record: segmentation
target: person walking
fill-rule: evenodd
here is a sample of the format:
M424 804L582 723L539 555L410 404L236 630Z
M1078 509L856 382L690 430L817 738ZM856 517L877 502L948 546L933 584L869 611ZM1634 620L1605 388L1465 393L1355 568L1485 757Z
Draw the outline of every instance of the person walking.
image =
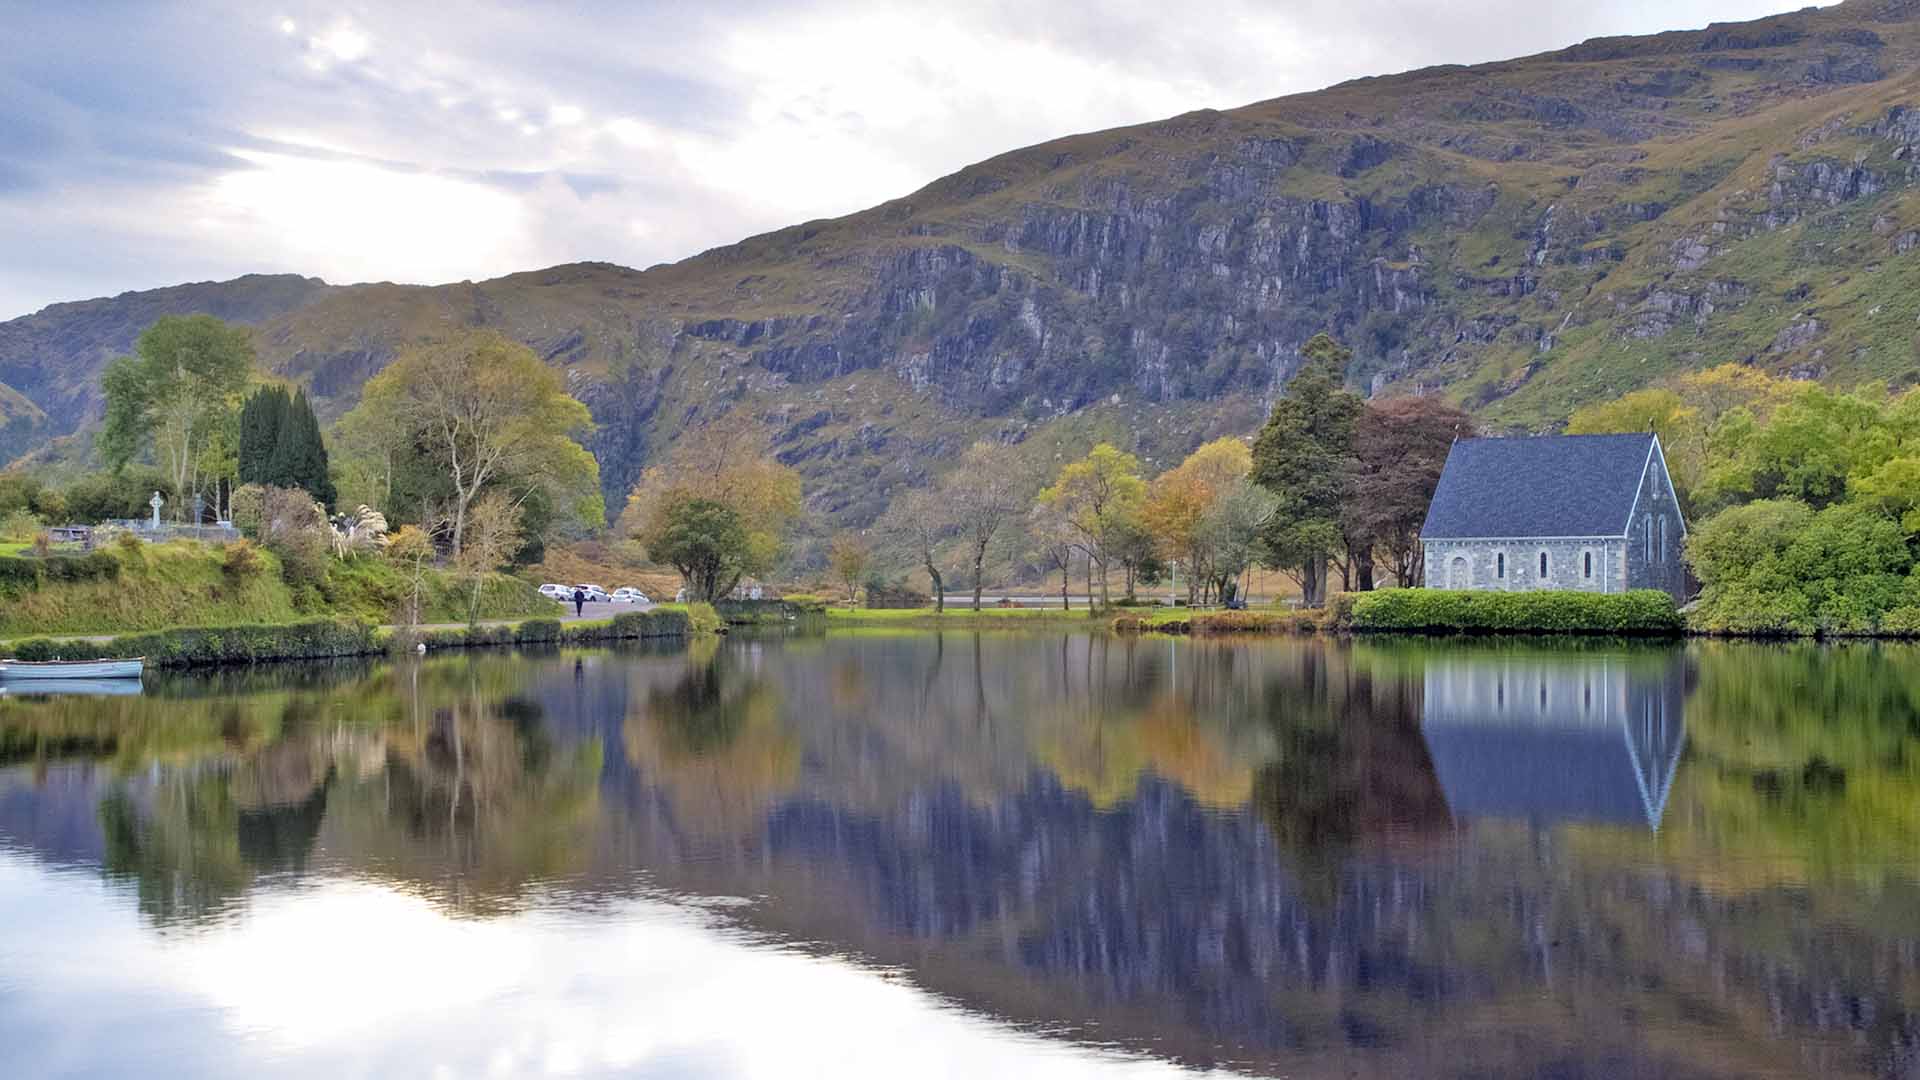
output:
M587 595L584 589L577 587L573 590L572 599L575 607L576 617L582 616L584 604L587 598Z

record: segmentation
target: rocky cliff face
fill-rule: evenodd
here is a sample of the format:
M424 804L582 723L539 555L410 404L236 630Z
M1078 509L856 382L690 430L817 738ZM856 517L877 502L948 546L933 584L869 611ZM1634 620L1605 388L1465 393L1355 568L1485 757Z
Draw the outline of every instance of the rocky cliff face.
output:
M972 437L1037 441L1037 457L1096 434L1120 440L1162 465L1209 435L1249 429L1295 369L1299 344L1329 329L1356 347L1355 384L1371 393L1444 392L1501 426L1549 428L1579 404L1696 367L1737 360L1818 379L1914 381L1919 310L1920 5L1904 0L1851 0L1836 7L1647 38L1598 40L1526 60L1357 81L1312 94L1056 141L994 158L862 214L790 228L648 272L588 263L445 287L326 286L296 278L211 285L246 297L143 294L56 308L0 327L0 375L46 411L52 433L73 429L92 408L90 374L152 314L184 306L259 323L264 353L337 413L400 348L451 325L497 326L563 368L602 426L593 443L615 500L660 446L716 411L744 406L767 419L783 455L805 473L816 508L845 524L870 521L897 487L936 469Z

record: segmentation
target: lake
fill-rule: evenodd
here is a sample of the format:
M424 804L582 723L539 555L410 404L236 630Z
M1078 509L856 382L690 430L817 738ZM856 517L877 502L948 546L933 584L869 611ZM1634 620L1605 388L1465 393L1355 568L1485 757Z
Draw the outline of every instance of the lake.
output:
M847 631L808 637L741 637L667 649L468 653L399 661L151 675L139 696L0 696L0 1041L10 1076L1164 1076L1920 1076L1920 651L1892 646L1430 644Z

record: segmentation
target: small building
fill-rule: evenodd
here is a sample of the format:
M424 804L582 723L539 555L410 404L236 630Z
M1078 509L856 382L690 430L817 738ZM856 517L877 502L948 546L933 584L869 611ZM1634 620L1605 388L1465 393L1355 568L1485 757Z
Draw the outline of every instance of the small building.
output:
M1426 585L1437 588L1518 591L1550 589L1616 593L1634 589L1659 589L1684 602L1689 584L1682 553L1687 530L1657 435L1640 434L1460 439L1452 446L1421 533Z

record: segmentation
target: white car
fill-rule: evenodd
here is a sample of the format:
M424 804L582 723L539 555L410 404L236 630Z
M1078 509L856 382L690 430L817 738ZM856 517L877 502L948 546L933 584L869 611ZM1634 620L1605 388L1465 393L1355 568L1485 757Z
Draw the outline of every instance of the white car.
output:
M570 600L572 590L566 586L555 583L547 583L539 586L538 591L541 595L553 600L564 602Z
M611 595L610 600L616 603L636 603L645 604L650 603L649 598L639 589L632 587L622 587L615 590Z
M584 591L586 595L585 599L589 602L606 602L610 599L609 595L602 587L592 584L582 583L575 586L575 589ZM571 600L571 591L567 599Z

